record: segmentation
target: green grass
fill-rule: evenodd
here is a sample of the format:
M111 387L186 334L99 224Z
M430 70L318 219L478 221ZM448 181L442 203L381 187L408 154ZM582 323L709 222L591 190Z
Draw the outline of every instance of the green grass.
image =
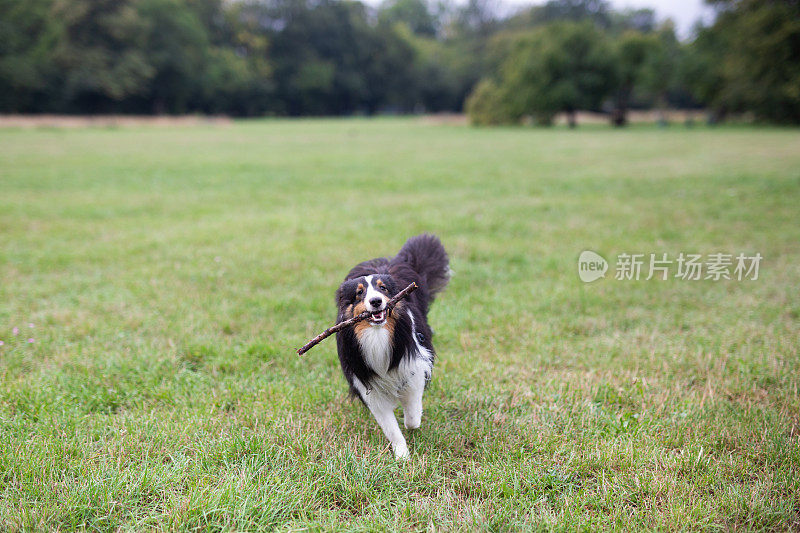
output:
M443 530L594 529L784 530L800 528L800 294L800 136L796 130L743 129L477 129L389 119L242 122L227 126L0 130L0 443L0 529L350 529ZM333 291L355 261L395 253L409 235L435 231L449 250L456 275L431 312L439 359L425 400L422 430L408 434L412 460L398 464L369 412L347 398L332 340L299 359L293 350L334 320ZM588 248L612 260L620 253L760 253L765 257L756 281L615 281L612 276L587 285L577 279L577 256Z

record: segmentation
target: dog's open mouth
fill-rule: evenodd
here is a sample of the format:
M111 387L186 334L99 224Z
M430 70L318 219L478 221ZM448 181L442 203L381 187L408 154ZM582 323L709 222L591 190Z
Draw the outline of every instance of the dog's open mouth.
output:
M380 325L384 323L386 319L386 311L384 310L371 313L367 320L374 325Z

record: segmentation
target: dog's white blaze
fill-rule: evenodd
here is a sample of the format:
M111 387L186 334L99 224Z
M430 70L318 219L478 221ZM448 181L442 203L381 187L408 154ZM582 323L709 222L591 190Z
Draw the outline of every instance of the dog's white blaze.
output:
M367 284L367 291L364 300L365 306L367 310L371 312L376 311L383 307L386 301L386 299L384 295L373 287L372 280L374 276L373 275L365 276ZM377 308L373 307L369 300L375 297L380 297L382 302L381 306Z
M370 367L377 373L381 375L387 372L390 361L391 348L389 330L384 327L371 327L363 329L358 337L358 341L365 360Z

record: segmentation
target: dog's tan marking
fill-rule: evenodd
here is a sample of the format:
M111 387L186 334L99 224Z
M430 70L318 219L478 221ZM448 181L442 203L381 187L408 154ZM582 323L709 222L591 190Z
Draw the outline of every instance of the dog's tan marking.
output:
M393 340L396 323L395 313L401 310L400 301L392 311L392 315L387 316L384 326L388 331L390 344L393 343ZM367 320L363 320L353 326L357 338L359 338L367 328L373 327L371 323ZM364 302L362 301L352 307L353 316L363 313L366 309Z
M356 335L359 336L363 332L364 328L370 327L367 320L363 320L353 325ZM353 317L362 313L367 310L364 303L365 302L361 301L353 306Z
M367 328L371 327L368 323L367 321L361 321L354 325L354 328L356 336L360 339L362 334L366 331Z
M363 301L360 301L355 304L350 306L352 307L353 316L359 315L360 314L367 310Z
M394 331L396 324L396 320L393 315L387 316L385 326L388 331L390 344L394 345L393 344Z

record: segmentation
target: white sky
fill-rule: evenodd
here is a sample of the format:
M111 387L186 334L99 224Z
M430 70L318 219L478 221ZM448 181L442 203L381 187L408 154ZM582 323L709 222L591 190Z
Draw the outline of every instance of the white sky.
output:
M672 19L676 26L676 30L679 38L685 39L691 36L691 31L696 21L701 19L707 24L713 22L713 9L704 4L704 0L607 0L612 8L618 10L623 10L627 8L649 8L654 9L658 20ZM511 8L528 5L541 5L547 0L498 0L499 5ZM361 0L368 4L378 6L382 0ZM467 0L455 0L463 4Z
M702 18L707 23L713 22L713 9L706 6L703 0L607 0L613 9L622 10L629 8L649 8L654 9L658 20L662 21L668 18L672 19L675 24L678 37L684 39L690 36L692 28L697 20ZM529 5L537 5L545 3L545 0L499 0L500 4L511 7Z
M713 10L704 4L703 0L609 0L610 5L616 9L637 8L650 8L654 9L659 20L670 18L675 22L678 35L682 38L688 37L695 22L701 18L707 23L713 21ZM515 3L525 3L520 0L506 0Z

